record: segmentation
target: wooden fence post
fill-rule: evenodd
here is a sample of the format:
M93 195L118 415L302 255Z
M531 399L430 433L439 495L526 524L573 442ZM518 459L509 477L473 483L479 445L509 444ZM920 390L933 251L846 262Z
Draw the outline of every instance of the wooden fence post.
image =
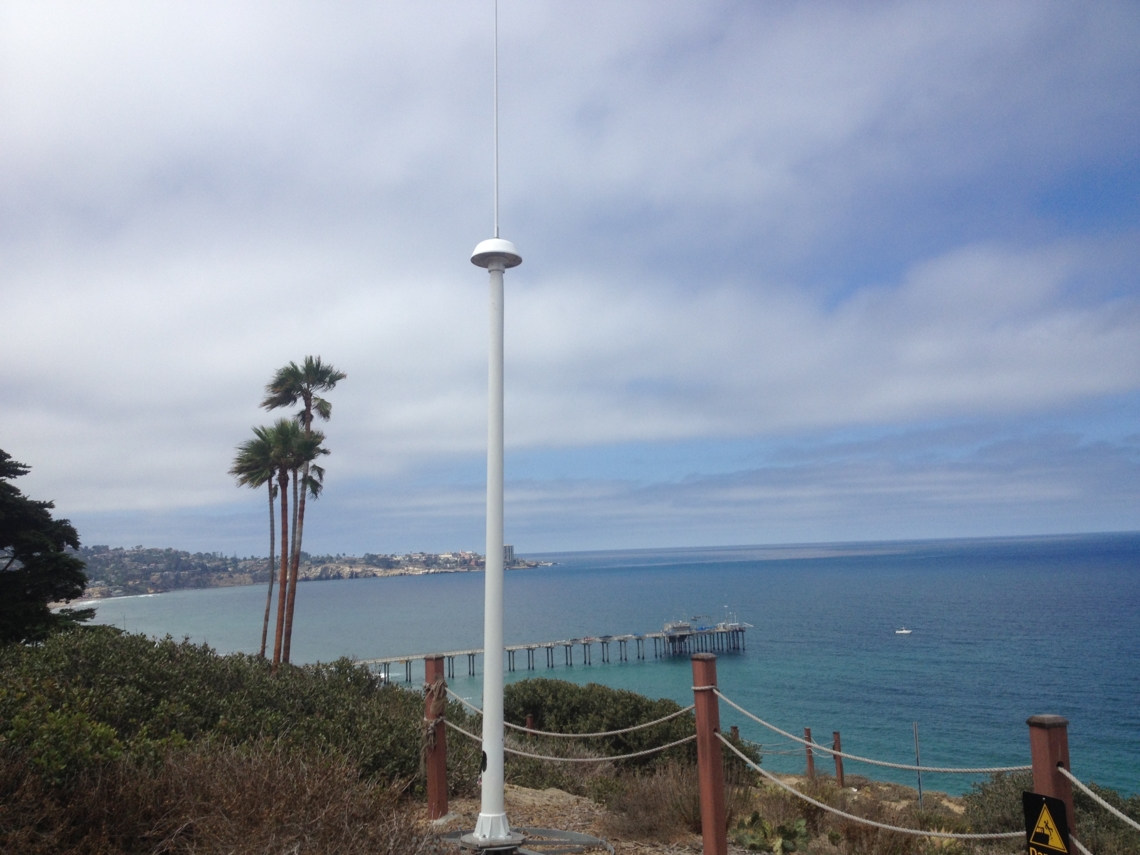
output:
M834 757L836 772L837 785L841 788L845 787L844 781L843 758L836 753ZM833 734L833 750L837 752L842 751L841 744L840 732L836 731Z
M427 782L429 820L436 820L448 815L448 792L446 758L446 728L442 720L446 707L446 683L444 677L444 658L439 656L425 658L425 694L424 757Z
M1057 771L1059 765L1071 772L1067 735L1068 720L1058 715L1034 715L1028 719L1034 792L1062 800L1066 807L1068 823L1071 830L1075 828L1075 816L1073 808L1072 783Z
M807 770L806 774L808 779L814 779L815 775L814 760L812 749L808 746L805 746ZM805 726L804 731L804 740L810 743L812 740L811 729Z
M714 691L717 684L715 654L699 653L691 656L693 676L702 834L704 855L727 855L727 827L724 792L724 770L721 747L717 734L720 730L718 698Z

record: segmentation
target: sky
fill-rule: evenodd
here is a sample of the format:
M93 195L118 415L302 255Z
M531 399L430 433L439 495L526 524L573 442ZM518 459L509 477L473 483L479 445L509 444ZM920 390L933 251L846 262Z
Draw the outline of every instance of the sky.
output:
M808 3L500 0L500 226L525 259L506 279L506 538L520 552L1140 530L1140 7L1133 3ZM237 486L227 473L236 445L276 417L257 406L274 369L312 353L348 374L332 393L325 494L306 513L305 549L318 553L484 550L488 277L468 257L493 228L493 2L17 2L0 3L0 447L33 469L17 485L75 523L83 543L266 554L267 494Z

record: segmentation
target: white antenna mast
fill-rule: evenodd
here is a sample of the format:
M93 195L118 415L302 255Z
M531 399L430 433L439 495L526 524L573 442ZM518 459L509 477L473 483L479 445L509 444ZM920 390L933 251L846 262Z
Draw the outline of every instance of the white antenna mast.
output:
M494 93L493 97L494 155L494 237L499 239L499 151L498 68L498 0L495 0L494 7Z
M503 407L504 305L504 270L521 264L522 259L512 242L499 238L498 81L498 4L495 0L494 77L494 237L478 244L471 258L472 264L488 269L490 280L490 308L486 533L485 572L483 718L482 743L481 809L474 832L462 837L462 843L472 848L500 852L514 851L525 839L523 835L511 831L504 805L504 691L503 592L504 570L503 477L504 440Z

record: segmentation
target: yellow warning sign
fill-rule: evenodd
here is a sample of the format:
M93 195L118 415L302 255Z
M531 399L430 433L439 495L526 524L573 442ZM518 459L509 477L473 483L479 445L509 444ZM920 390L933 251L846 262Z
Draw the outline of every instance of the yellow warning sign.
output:
M1031 836L1031 842L1065 853L1069 852L1046 804L1042 804L1041 810Z

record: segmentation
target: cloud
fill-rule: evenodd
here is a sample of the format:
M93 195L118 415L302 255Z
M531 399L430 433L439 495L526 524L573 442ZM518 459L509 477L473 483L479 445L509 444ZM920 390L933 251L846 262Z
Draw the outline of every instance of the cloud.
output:
M526 259L508 278L508 440L515 453L610 455L623 444L723 443L865 427L909 429L938 420L1023 418L1135 391L1139 384L1136 213L1126 205L1100 209L1093 187L1136 163L1140 17L1130 5L1003 4L968 7L642 3L502 4L503 225ZM26 486L71 514L151 514L151 520L214 512L236 500L226 469L235 444L269 416L257 408L261 387L278 364L317 352L350 375L332 397L330 483L395 483L430 470L462 493L485 440L485 275L466 263L468 251L490 231L490 9L465 3L275 5L249 2L179 8L114 2L83 10L49 3L7 4L0 16L0 294L6 322L0 340L0 446L35 466ZM1049 205L1061 188L1095 214L1075 229Z
M901 282L865 290L833 308L809 293L762 285L709 287L697 292L634 288L582 281L521 294L511 318L515 347L510 349L514 432L525 443L610 442L642 438L677 439L703 434L723 436L910 421L975 413L1013 413L1131 389L1140 381L1140 359L1133 344L1140 332L1140 315L1135 299L1091 303L1063 299L1069 278L1095 250L1090 246L1023 250L974 245L920 264Z
M512 448L543 448L788 433L862 424L914 423L941 417L1018 414L1133 389L1140 383L1140 312L1132 299L1092 303L1062 299L1069 274L1093 247L1016 251L998 247L971 247L921 265L901 283L868 290L833 308L810 294L772 287L723 286L696 291L581 280L522 285L508 296L508 435ZM305 299L306 287L281 288L270 282L242 294L174 288L160 293L112 282L55 312L38 288L26 288L10 305L30 322L4 342L23 368L9 385L7 431L56 446L54 495L78 507L165 507L214 503L233 496L226 469L231 449L251 425L271 417L255 409L270 366L293 356L293 341L309 336L316 349L350 376L333 394L330 473L378 474L408 471L431 459L477 454L485 441L483 285L476 270L475 282L390 284L382 295L357 287L320 301L299 318L258 318L256 303Z
M524 466L520 477L507 477L506 538L524 552L675 546L791 543L1134 530L1140 523L1140 434L1091 442L1064 430L1022 432L1025 426L1002 422L921 428L862 438L817 437L753 451L751 460L678 477L661 477L662 461L638 471L636 460L662 454L654 445L610 449L617 465L554 459L543 473L540 466ZM412 476L342 481L311 508L306 542L313 553L472 549L482 551L485 495L481 481L442 481L418 472ZM209 508L143 513L82 513L74 516L87 543L160 543L195 550L264 554L265 496L251 494L243 509ZM680 453L684 467L710 463L691 447ZM508 458L508 472L520 468Z

